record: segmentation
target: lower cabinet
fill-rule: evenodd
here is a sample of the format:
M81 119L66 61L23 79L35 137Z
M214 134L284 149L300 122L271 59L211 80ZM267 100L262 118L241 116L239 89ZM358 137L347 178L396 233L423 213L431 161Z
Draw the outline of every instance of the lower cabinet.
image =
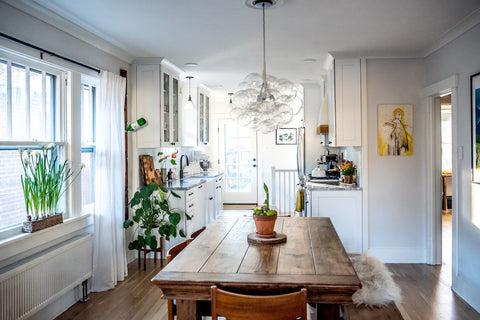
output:
M223 211L223 196L222 191L223 179L223 175L221 175L215 179L215 200L216 204L215 205L215 220Z
M343 245L348 253L362 253L362 201L362 190L348 190L322 191L312 190L310 203L311 207L312 217L328 217L330 218Z

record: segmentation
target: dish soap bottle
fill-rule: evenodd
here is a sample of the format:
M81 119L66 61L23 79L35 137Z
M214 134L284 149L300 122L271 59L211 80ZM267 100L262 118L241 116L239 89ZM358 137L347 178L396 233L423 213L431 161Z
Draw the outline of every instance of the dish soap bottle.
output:
M168 180L172 180L173 178L173 173L171 169L170 168L167 174L167 176Z

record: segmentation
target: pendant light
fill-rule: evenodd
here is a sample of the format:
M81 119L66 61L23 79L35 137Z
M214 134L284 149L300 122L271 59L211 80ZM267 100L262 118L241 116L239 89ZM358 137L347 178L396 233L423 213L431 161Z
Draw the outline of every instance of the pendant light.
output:
M265 133L271 132L278 128L288 124L292 120L293 116L299 113L303 105L303 88L286 79L278 79L266 73L265 22L265 9L279 3L278 1L272 0L255 0L248 4L248 6L254 8L262 9L263 25L263 70L262 75L255 73L248 74L243 82L239 84L239 89L233 96L233 109L231 113L232 118L241 122L252 129Z
M189 96L185 107L187 108L185 109L195 110L196 108L192 100L191 95L191 79L195 78L192 76L186 76L187 80L188 78L189 86Z

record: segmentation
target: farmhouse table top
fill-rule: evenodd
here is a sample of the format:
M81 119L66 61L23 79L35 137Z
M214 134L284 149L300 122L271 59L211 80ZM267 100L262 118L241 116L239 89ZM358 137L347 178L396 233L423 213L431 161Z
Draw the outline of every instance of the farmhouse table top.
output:
M303 288L307 289L309 303L334 305L352 302L352 294L361 287L359 279L329 218L285 217L277 217L275 230L287 235L287 242L274 245L264 245L248 244L247 235L255 231L255 225L252 217L235 217L221 216L213 223L152 279L152 283L160 287L164 295L163 298L180 300L179 307L186 310L179 310L179 314L184 311L187 313L194 312L194 304L186 302L197 300L210 300L210 286L216 285L247 292L256 292L263 291L277 293Z

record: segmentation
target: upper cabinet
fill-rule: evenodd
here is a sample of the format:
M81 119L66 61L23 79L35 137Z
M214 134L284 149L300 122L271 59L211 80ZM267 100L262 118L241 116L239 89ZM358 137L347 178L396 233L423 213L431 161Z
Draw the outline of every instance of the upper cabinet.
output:
M342 59L340 60L335 60L335 116L336 146L361 146L361 92L360 59Z
M162 119L161 124L161 134L162 138L161 145L163 147L180 146L179 120L180 116L179 111L179 74L166 66L162 62L161 71L161 86L162 90L161 99L161 115Z
M197 100L198 104L197 106L198 114L198 145L200 146L204 145L208 145L210 136L210 99L208 90L202 86L197 88L198 94Z
M137 148L151 148L181 146L181 134L179 124L181 120L180 95L180 86L179 79L180 71L174 66L165 60L153 59L147 59L143 60L137 60L134 66L136 70L134 97L136 109L136 119L144 117L148 124L136 132Z
M329 121L328 146L361 146L361 68L360 59L335 59L329 76L329 80L328 92L330 97L329 104Z

